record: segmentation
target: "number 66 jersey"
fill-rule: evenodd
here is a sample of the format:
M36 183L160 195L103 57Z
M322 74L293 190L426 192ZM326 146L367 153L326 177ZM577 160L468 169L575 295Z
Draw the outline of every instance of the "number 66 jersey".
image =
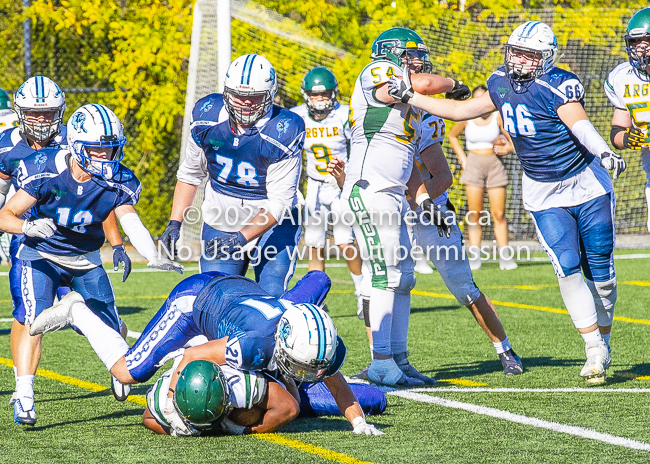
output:
M529 211L539 211L554 207L565 207L576 206L613 191L613 187L609 175L600 165L599 159L590 153L573 135L557 114L557 110L563 105L573 102L583 104L584 88L576 74L554 67L527 85L512 84L502 66L489 77L487 83L490 96L494 105L501 113L504 127L510 134L524 173L522 180L524 208Z

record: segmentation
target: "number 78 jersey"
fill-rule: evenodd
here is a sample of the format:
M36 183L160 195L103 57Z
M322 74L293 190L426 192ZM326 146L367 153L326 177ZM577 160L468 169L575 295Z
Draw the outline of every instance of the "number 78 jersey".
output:
M386 104L375 99L376 88L387 81L393 76L400 78L403 71L391 62L383 60L370 62L362 71L356 82L350 105L351 143L349 165L346 174L346 179L342 194L344 198L348 198L354 184L360 179L368 181L370 191L388 190L402 194L406 191L406 183L410 177L415 149L416 129L421 119L421 111L402 103Z

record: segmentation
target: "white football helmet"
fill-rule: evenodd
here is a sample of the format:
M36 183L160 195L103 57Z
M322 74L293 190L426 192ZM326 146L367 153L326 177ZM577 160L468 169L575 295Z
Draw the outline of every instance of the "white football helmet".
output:
M269 61L260 55L248 54L239 57L232 62L228 69L224 85L224 103L231 119L241 126L246 127L251 127L272 109L273 100L277 91L277 82L275 70ZM247 97L251 99L249 104L243 104Z
M14 107L19 123L20 131L29 139L40 143L47 142L53 138L60 132L65 108L65 94L54 81L44 76L36 76L30 78L21 85L15 94Z
M337 331L331 318L326 312L311 304L290 304L289 308L285 311L277 327L275 341L274 360L279 370L284 374L300 382L317 382L322 380L328 368L334 359L337 345Z
M529 21L516 28L510 36L505 47L505 58L504 62L509 79L517 84L531 82L545 73L553 67L557 58L557 39L551 28L547 25L538 21ZM535 60L523 62L518 62L516 55L520 52L533 55Z
M73 159L88 173L110 180L119 169L119 163L124 157L123 148L127 140L123 133L123 126L113 111L101 104L88 104L78 109L70 118L67 124L67 140ZM91 157L87 149L104 149L110 148L106 161Z

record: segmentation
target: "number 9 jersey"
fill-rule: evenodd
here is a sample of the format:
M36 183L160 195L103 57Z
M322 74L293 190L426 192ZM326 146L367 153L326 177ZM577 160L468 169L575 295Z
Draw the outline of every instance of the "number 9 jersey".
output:
M393 76L402 77L402 70L391 61L379 60L370 63L362 71L356 82L350 105L351 143L349 165L346 171L346 179L342 195L345 199L349 198L353 186L360 178L369 182L369 191L389 191L403 195L406 190L406 183L410 177L415 149L416 128L421 118L421 111L401 103L388 104L378 101L375 97L377 87L387 82Z
M303 104L290 109L304 120L306 128L306 134L304 148L307 162L306 167L306 172L309 178L319 181L324 181L329 174L326 169L333 155L347 162L348 158L347 144L351 137L348 118L349 107L337 103L333 110L322 121L315 121L309 116L307 106Z

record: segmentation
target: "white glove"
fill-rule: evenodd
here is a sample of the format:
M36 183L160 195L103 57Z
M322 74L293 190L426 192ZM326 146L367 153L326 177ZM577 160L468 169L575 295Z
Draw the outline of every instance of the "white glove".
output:
M180 436L192 436L199 435L200 432L190 425L185 422L180 415L174 403L173 398L168 397L166 401L165 407L163 414L166 420L170 425L171 429L170 434L175 437Z
M376 429L374 425L366 423L365 418L360 416L353 420L352 425L353 423L353 433L358 434L373 435L377 436L384 435L384 433L377 429Z
M184 268L181 264L164 257L159 257L157 256L148 262L147 266L150 268L155 268L169 271L173 271L177 272L182 275Z
M236 424L227 418L225 418L220 422L220 427L223 432L230 435L242 435L245 427Z
M613 171L612 175L613 179L617 179L621 173L626 170L627 165L624 159L620 155L613 153L609 152L605 152L600 155L601 162L601 166L609 171Z
M53 220L49 218L43 219L37 219L33 221L24 221L22 228L23 233L27 236L46 239L51 237L57 229L56 225L55 225Z
M408 65L404 66L402 79L399 79L394 76L391 77L388 83L388 94L394 98L401 101L403 103L408 103L414 95L414 91L412 88L410 80L410 74Z

